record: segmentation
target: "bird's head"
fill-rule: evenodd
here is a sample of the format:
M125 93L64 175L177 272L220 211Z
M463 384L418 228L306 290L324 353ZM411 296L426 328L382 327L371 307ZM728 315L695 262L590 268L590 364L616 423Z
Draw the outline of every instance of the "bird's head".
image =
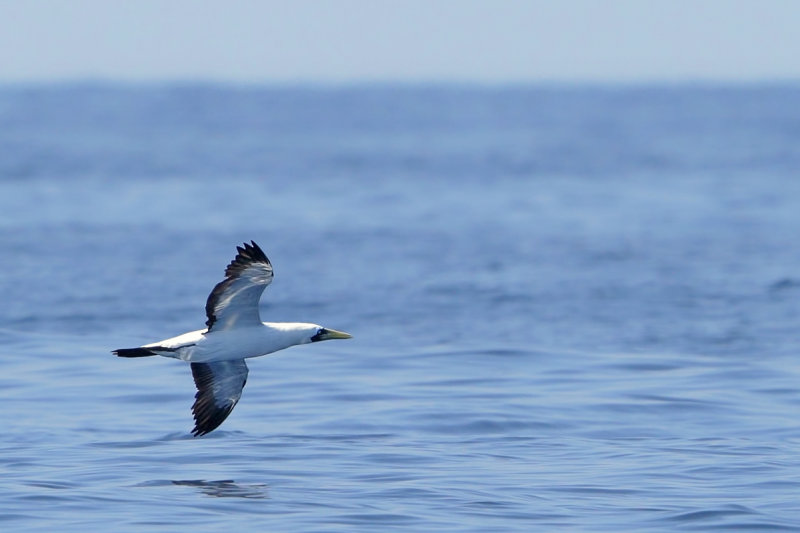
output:
M316 325L315 326L311 336L309 342L315 342L336 339L348 339L353 337L347 333Z
M276 351L290 346L306 344L319 341L335 339L348 339L352 337L350 334L321 326L316 324L308 323L285 322L273 323L266 322L262 324L266 326L269 336L272 340L273 347L272 351Z

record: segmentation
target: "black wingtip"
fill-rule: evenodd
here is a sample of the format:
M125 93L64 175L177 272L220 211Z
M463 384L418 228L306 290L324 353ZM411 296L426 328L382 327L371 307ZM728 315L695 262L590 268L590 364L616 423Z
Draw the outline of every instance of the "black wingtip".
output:
M261 248L252 239L251 242L236 247L238 253L225 270L226 277L236 276L242 269L255 262L260 262L272 265L268 258Z
M217 429L227 418L233 409L234 405L227 409L216 413L210 412L198 405L198 409L193 409L193 413L195 418L195 426L191 432L193 437L203 436Z
M245 250L253 259L257 261L261 261L269 263L269 260L264 252L254 240L250 240L250 244L243 243Z

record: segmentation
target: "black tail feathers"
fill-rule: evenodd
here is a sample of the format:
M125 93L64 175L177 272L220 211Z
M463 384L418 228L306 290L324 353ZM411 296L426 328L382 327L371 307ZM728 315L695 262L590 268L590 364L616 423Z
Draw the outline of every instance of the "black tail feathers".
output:
M140 357L144 357L157 355L156 353L146 348L140 348L120 349L115 350L111 352L120 357L126 357L131 358Z

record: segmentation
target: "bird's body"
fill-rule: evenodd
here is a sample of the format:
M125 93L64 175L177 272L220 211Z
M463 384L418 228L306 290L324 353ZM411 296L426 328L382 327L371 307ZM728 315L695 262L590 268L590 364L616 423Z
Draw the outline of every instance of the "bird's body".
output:
M312 342L308 340L320 327L313 324L296 323L263 323L257 326L250 326L210 333L205 329L185 333L178 336L142 346L156 354L189 362L208 362L243 359L266 355L292 346Z
M194 379L198 390L195 403L192 408L196 424L193 433L196 437L212 431L223 422L240 398L248 373L245 359L269 354L296 345L324 340L350 338L349 334L325 328L315 324L290 322L285 323L261 322L257 304L265 287L272 281L273 273L271 264L261 249L252 241L242 247L237 247L238 253L226 270L226 278L215 286L208 298L206 306L207 328L190 332L135 348L119 349L113 352L120 357L141 357L159 355L190 362Z

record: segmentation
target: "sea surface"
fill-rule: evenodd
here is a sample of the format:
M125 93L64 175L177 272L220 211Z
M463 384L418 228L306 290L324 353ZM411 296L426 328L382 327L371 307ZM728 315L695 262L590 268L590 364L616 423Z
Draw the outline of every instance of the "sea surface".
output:
M160 531L459 532L593 531L800 531L800 87L789 85L559 86L261 86L76 83L0 88L0 530L12 532ZM250 376L240 403L220 429L202 438L191 438L194 386L187 364L166 358L120 359L110 350L135 346L203 327L205 299L241 242L259 242L274 264L275 278L260 304L264 321L310 321L354 334L354 339L302 346L250 361Z

